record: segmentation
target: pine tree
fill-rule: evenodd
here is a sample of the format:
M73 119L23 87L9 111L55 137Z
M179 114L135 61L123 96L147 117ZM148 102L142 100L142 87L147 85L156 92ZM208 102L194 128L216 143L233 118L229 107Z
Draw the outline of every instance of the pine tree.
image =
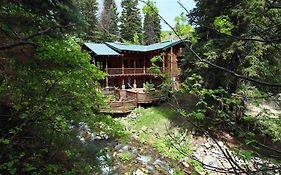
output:
M118 40L119 36L118 23L118 14L116 4L114 0L104 0L103 5L103 9L101 14L100 23L99 28L100 26L101 40L102 41L114 41Z
M82 36L80 36L86 39L95 40L97 31L97 25L98 21L97 16L98 8L98 4L96 0L79 0L81 1L76 1L77 5L80 9L81 13L81 17L84 21L86 24L86 26L83 33L84 37Z
M147 45L155 43L160 42L161 35L161 31L160 18L157 14L158 10L156 6L154 5L152 1L149 0L147 1L148 5L144 6L143 10L144 16L145 14L144 21L143 29L144 33L143 40L144 40L144 44Z
M142 40L142 25L141 20L140 11L137 6L138 5L138 1L136 0L122 0L121 5L123 9L121 15L121 20L120 18L121 23L120 28L120 32L122 39L130 42L134 42L134 36L136 33L139 37L139 41L141 42Z
M246 1L242 0L236 1L229 1L219 0L215 1L209 0L196 0L196 8L193 9L188 16L191 22L196 28L197 34L199 38L198 43L193 46L198 55L214 63L230 70L249 77L262 79L265 81L269 80L277 82L281 81L280 72L280 59L275 59L280 57L275 54L280 53L280 43L275 43L276 45L268 41L272 41L273 37L278 38L280 35L280 30L277 29L280 24L280 17L276 14L281 14L275 9L267 10L266 0L256 0ZM238 78L218 69L211 67L205 68L201 66L198 70L205 79L205 84L210 88L214 88L223 87L231 93L235 92L242 83ZM186 61L194 59L194 55L189 54L186 58ZM268 3L274 3L268 0Z

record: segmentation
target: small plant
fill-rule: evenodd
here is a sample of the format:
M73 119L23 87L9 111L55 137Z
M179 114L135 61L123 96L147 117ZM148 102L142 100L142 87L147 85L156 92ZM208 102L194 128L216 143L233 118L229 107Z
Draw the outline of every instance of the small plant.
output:
M127 161L132 160L133 156L130 152L123 152L119 154L119 158L123 161Z
M152 91L150 90L154 89L154 84L146 82L144 87L146 91Z
M194 167L197 173L198 172L204 172L205 171L203 166L201 162L200 164L200 162L193 159L189 159L188 162L188 163Z

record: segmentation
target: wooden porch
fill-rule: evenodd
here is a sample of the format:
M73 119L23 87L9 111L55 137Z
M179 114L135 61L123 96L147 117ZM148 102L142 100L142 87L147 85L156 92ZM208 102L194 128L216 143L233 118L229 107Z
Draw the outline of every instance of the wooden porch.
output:
M104 71L110 76L125 75L147 75L156 74L152 72L149 69L145 68L108 68Z
M114 89L110 88L110 92L107 88L104 92L106 94L114 94L117 99L115 100L110 101L108 105L108 108L100 110L100 112L105 113L116 113L114 114L128 113L134 110L138 105L142 104L157 103L166 99L167 98L166 94L161 94L149 92L145 91L144 88L124 89Z
M117 114L128 113L134 110L137 106L136 101L135 99L131 99L123 100L122 99L118 101L111 101L109 104L108 108L100 110L100 112L105 113L113 113Z
M138 105L139 104L145 104L159 102L166 99L168 97L165 94L161 93L162 94L155 92L150 91L152 92L145 91L145 89L143 88L137 88L133 89L130 89L126 90L126 95L135 99L136 99Z

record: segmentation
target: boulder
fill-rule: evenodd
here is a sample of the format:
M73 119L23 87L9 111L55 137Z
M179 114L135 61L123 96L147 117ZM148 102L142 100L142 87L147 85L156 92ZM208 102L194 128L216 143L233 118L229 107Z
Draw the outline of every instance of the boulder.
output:
M217 167L218 166L218 162L216 158L210 155L208 155L204 158L203 163L205 164L213 167Z
M142 126L141 131L146 132L148 128L146 126Z
M189 164L186 162L181 162L181 163L184 167L185 168L189 168Z
M143 169L138 169L133 172L133 175L147 175L146 171L142 168Z

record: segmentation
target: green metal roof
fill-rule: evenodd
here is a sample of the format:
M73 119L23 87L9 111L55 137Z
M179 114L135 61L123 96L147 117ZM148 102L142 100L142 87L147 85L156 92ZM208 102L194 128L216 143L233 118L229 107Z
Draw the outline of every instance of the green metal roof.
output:
M172 40L174 41L169 41L158 43L152 44L145 47L147 47L147 51L161 50L165 50L176 45L181 44L184 42L181 40Z
M107 44L88 43L85 43L83 44L87 47L93 52L97 55L100 56L118 56L122 54L120 54L106 45Z
M165 50L169 48L182 43L184 41L180 40L176 40L172 41L169 41L158 43L153 44L149 45L138 45L121 43L107 42L105 44L89 43L84 43L84 45L97 55L100 56L120 56L122 51L142 52L146 52L158 50Z
M113 49L120 52L125 51L145 52L147 52L157 50L164 50L168 48L175 46L173 45L181 44L182 42L182 40L175 40L173 41L169 41L158 43L153 44L149 45L137 45L121 43L106 42L105 44L112 48Z

